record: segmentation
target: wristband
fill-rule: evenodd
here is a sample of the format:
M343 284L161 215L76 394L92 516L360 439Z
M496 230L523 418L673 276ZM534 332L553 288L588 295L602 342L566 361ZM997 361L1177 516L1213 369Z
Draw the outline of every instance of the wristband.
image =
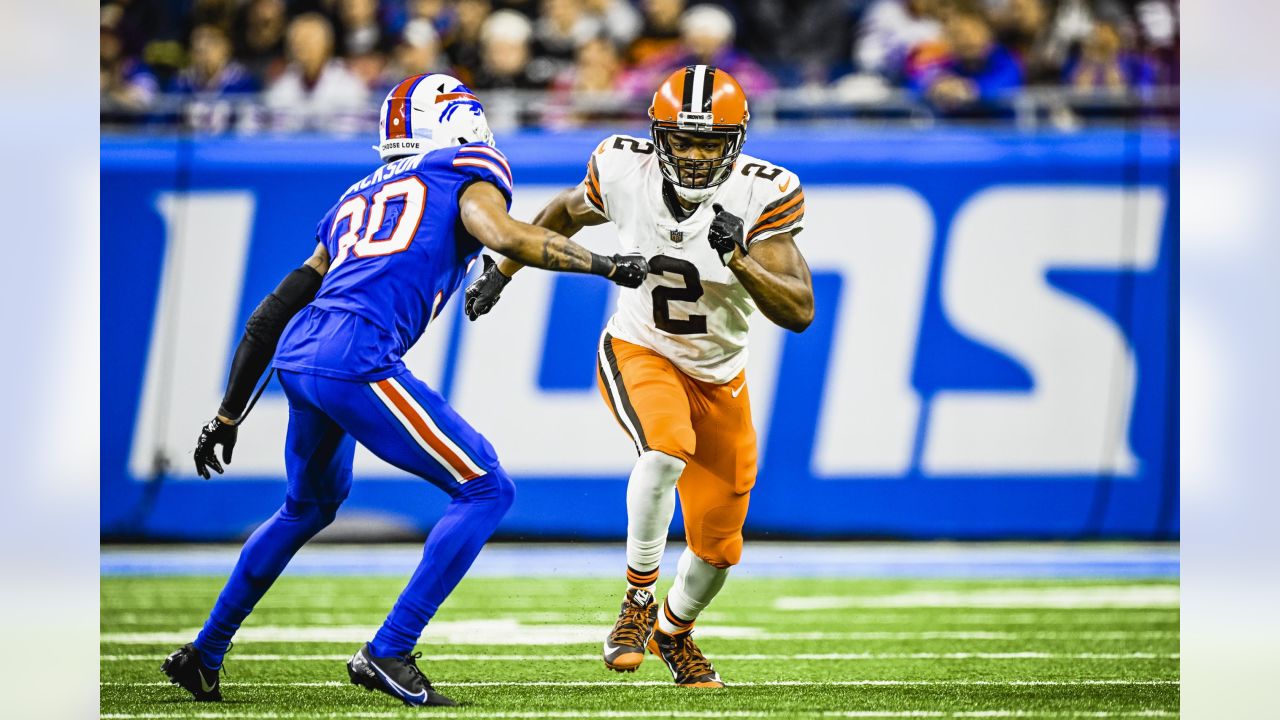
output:
M594 275L599 275L607 278L611 277L616 269L616 264L611 258L594 253L591 254L591 262L590 273Z

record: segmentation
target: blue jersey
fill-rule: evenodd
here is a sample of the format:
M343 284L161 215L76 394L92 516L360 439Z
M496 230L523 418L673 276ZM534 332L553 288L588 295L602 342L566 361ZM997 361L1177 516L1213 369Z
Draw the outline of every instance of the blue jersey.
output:
M316 239L325 244L332 261L315 300L289 322L278 345L274 365L279 368L349 380L372 382L405 372L402 359L459 286L482 247L459 222L458 199L464 188L473 181L487 181L502 190L510 207L513 180L504 155L490 146L476 143L408 157L386 164L348 189L318 225Z

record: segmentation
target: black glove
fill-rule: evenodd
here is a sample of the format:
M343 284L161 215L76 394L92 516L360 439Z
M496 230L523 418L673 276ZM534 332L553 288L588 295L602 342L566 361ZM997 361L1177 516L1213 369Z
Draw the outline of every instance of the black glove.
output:
M618 285L629 288L635 288L642 284L649 272L648 264L644 257L638 254L628 255L616 254L611 257L615 267L606 277Z
M223 474L223 467L216 457L215 448L218 444L222 445L222 462L231 463L232 453L237 437L237 425L226 423L216 417L203 427L194 452L194 457L197 473L206 480L210 478L209 467L218 473Z
M712 205L716 215L710 226L708 236L709 241L714 250L719 254L723 264L728 265L733 256L733 251L736 246L743 254L747 254L747 248L744 242L744 228L742 219L725 211L719 203Z
M499 299L502 291L511 279L500 271L497 265L489 255L482 255L483 270L479 277L466 288L464 309L469 320L473 321L490 311Z

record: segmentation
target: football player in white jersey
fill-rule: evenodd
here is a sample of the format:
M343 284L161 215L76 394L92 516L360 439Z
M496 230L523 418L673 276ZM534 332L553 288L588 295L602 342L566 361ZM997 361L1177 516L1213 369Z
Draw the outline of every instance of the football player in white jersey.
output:
M810 271L793 238L804 227L804 197L798 177L782 167L741 153L749 115L746 98L734 77L712 66L696 65L676 71L657 89L650 108L651 141L616 134L604 140L591 155L583 182L558 194L538 215L533 223L568 236L587 226L613 221L624 252L644 255L651 273L639 288L623 290L599 346L597 369L601 394L639 453L628 484L627 588L618 619L604 644L604 665L616 671L635 671L649 650L663 659L679 686L724 687L724 682L691 638L692 624L718 592L742 551L742 530L757 469L757 446L746 385L748 317L757 310L778 326L800 333L813 321L814 305ZM674 583L660 610L652 593L679 491L687 542ZM485 255L485 271L466 291L466 311L472 320L489 311L520 264L505 259L498 265Z

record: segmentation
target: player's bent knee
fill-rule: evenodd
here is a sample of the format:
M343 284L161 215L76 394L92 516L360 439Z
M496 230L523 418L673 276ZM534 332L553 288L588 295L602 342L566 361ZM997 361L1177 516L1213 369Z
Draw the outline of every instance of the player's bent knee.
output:
M651 450L643 453L637 461L637 468L643 472L632 472L632 482L642 479L649 479L653 486L649 489L656 495L665 495L674 487L687 464L686 460L661 451Z
M483 502L493 505L497 511L503 514L509 509L514 502L516 491L516 487L514 481L502 468L498 467L477 478L471 480L464 484L460 494L465 496L472 502Z
M656 450L644 452L641 458L646 462L652 463L655 468L667 473L673 473L677 475L682 472L688 461L672 454Z
M700 538L688 537L688 543L690 549L696 557L715 568L724 569L740 563L743 546L743 537L740 531L725 535L717 535L708 536L704 533Z
M287 496L281 518L302 524L310 530L313 534L330 525L334 520L341 502L300 500Z
M740 563L743 545L743 538L739 533L736 537L718 539L699 548L693 548L695 556L717 569L725 569Z
M504 514L513 505L516 494L516 485L510 476L503 469L499 468L490 473L491 474L497 486L498 500L498 504Z
M686 465L691 459L696 451L696 436L693 430L687 427L681 427L668 430L654 437L647 438L648 444L647 451L655 451L671 457Z
M701 521L697 523L687 532L690 547L696 556L714 567L723 569L738 564L741 559L743 544L742 529L746 513L745 496L742 502L735 502L710 509L701 516Z

